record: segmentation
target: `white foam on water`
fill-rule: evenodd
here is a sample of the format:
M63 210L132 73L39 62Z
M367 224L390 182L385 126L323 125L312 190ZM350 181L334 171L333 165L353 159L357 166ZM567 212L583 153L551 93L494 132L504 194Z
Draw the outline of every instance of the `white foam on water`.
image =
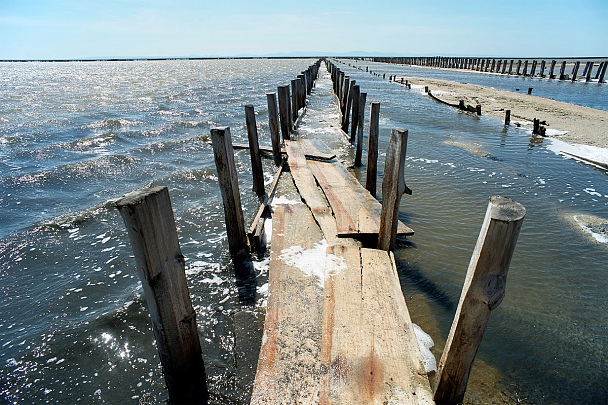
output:
M596 232L593 228L588 225L590 225L588 219L584 220L581 218L585 216L572 215L574 220L583 230L594 238L597 242L601 243L608 244L608 234Z
M419 345L421 354L423 359L423 362L426 372L437 371L437 367L436 360L434 356L430 350L430 348L434 346L434 340L416 324L413 324L414 331Z

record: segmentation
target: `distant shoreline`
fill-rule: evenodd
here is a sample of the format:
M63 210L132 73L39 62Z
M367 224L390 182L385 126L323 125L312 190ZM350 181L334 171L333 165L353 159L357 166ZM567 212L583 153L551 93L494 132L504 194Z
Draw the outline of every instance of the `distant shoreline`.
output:
M408 81L415 86L428 86L434 96L453 104L458 104L460 100L464 100L465 104L482 105L482 113L504 120L506 110L511 110L511 125L515 125L517 121L526 121L526 124L535 118L545 121L549 137L554 137L566 142L599 147L608 149L608 111L585 107L532 95L523 94L476 85L436 79L403 77L404 82ZM397 82L401 82L401 77L396 77Z

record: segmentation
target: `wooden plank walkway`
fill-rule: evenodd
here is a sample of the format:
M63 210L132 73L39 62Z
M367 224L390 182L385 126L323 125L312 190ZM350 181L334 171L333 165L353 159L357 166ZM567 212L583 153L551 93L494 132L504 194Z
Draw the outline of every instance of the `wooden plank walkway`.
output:
M269 277L269 297L262 344L251 404L432 404L432 394L405 301L402 294L392 254L379 250L340 245L328 246L308 207L303 204L277 206L273 218L273 236Z

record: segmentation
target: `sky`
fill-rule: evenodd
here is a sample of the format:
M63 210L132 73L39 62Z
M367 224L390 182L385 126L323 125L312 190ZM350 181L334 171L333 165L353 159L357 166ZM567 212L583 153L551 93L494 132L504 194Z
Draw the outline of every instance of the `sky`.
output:
M286 0L0 0L0 60L116 58L139 57L198 57L367 55L432 56L575 57L608 56L608 0L305 0L299 2Z

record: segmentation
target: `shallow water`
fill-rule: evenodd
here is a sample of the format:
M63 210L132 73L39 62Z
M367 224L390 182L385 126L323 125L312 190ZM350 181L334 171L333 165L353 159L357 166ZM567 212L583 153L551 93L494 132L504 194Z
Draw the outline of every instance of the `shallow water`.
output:
M245 140L244 104L254 104L262 142L269 144L265 94L286 83L315 60L244 60L45 63L0 63L0 331L0 397L4 403L157 403L167 399L159 362L124 225L111 202L125 193L146 185L169 186L203 348L214 403L246 403L259 336L254 327L248 334L241 325L262 325L265 262L257 263L258 303L253 307L242 307L228 257L221 202L211 148L207 138L211 126L228 125L236 142ZM606 174L557 155L521 129L503 127L499 120L483 116L479 118L439 105L414 92L404 93L402 86L342 66L368 94L368 102L381 101L381 151L386 150L386 138L392 127L409 128L406 181L415 194L403 197L401 218L417 233L396 251L405 295L414 321L434 338L437 358L447 335L489 195L506 195L524 204L528 211L510 270L506 298L492 316L474 369L469 396L483 400L490 373L508 397L527 397L529 403L606 403L608 322L605 295L608 290L606 258L608 248L571 220L585 215L607 219L608 189ZM247 150L235 152L246 219L252 219L258 204L252 192ZM341 144L341 158L351 159L352 147ZM329 85L325 76L314 92L326 92ZM272 177L272 161L263 161L268 179ZM328 109L328 122L336 115Z

